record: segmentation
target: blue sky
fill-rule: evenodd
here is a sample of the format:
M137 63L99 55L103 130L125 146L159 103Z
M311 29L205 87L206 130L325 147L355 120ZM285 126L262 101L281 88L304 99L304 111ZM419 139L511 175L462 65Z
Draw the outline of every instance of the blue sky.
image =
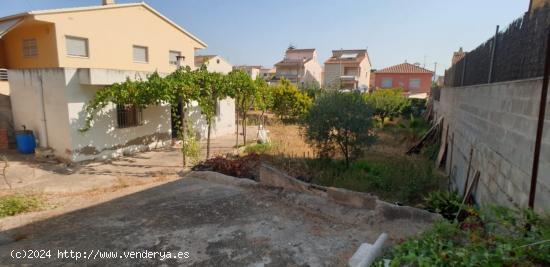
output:
M148 0L147 3L207 43L209 47L198 53L205 54L220 54L235 65L245 64L271 66L282 58L285 49L291 44L299 48L317 48L320 62L324 62L336 48L353 49L368 48L373 67L381 68L406 61L425 63L427 68L433 69L434 62L438 62L438 75L450 65L452 52L461 46L467 50L471 50L494 34L495 27L498 23L503 28L527 10L530 0L337 0ZM24 11L53 8L98 5L102 0L1 0L0 17ZM136 2L127 0L118 0L117 3Z

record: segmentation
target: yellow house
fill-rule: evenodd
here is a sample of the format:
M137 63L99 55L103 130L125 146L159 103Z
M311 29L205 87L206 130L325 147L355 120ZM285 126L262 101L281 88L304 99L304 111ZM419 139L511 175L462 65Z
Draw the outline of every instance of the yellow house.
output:
M176 56L184 56L184 64L194 66L194 53L196 49L202 49L206 47L205 43L144 3L133 4L107 4L100 6L34 11L11 16L0 19L0 68L15 69L67 67L65 68L96 68L125 70L170 72L176 69Z
M97 118L92 129L84 134L77 132L82 126L84 118L83 107L101 87L130 78L146 78L148 74L154 71L165 74L175 71L178 65L194 67L195 50L206 48L205 43L145 3L116 4L111 0L104 0L102 5L86 7L33 11L0 18L0 69L7 69L14 124L17 128L23 125L34 131L41 147L53 149L55 156L74 161L117 156L127 152L166 145L171 141L171 116L170 107L166 105L139 110L110 106Z

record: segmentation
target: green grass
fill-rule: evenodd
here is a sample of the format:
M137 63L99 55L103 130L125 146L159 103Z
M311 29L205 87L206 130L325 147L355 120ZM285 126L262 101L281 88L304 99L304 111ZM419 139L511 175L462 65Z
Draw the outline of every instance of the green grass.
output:
M276 147L276 144L272 143L259 144L257 143L255 144L247 145L245 149L245 152L248 153L253 153L262 154L266 153L270 151Z
M391 266L550 266L550 215L538 215L528 210L513 210L501 207L492 207L471 213L472 215L461 222L440 221L430 230L417 237L412 238L398 245L388 252L383 258L392 259ZM384 266L380 259L374 266ZM531 225L531 229L527 231L526 224Z
M392 155L390 156L373 153L364 159L353 162L350 168L346 169L345 164L341 161L327 160L309 160L308 169L312 172L313 182L321 185L344 188L357 191L372 193L387 201L398 202L409 205L414 205L424 202L423 197L432 191L439 189L445 179L443 175L435 169L432 162L420 156L408 156Z
M33 196L19 195L10 195L8 196L0 197L0 218L11 216L22 213L37 210L44 205L39 198Z

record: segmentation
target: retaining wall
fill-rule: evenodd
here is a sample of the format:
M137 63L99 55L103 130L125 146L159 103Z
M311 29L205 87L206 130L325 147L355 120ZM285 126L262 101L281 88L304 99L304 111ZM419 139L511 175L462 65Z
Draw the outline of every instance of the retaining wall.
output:
M470 176L471 180L478 169L481 175L479 182L473 193L477 202L482 205L497 204L506 206L527 207L530 189L531 173L538 115L538 111L542 78L453 88L445 88L441 90L440 101L434 101L435 117L444 117L444 127L442 133L445 137L448 128L448 136L453 141L448 146L448 153L446 159L446 172L450 173L453 186L463 193L470 155L470 149L473 148L473 153ZM550 209L550 110L546 110L546 115L535 203L535 209L539 211Z

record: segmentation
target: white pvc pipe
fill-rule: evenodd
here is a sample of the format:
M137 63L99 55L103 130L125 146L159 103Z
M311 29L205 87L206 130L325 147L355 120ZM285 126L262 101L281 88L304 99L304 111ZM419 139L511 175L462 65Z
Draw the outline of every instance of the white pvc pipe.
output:
M387 241L388 237L388 233L382 233L375 242L368 250L367 253L363 259L362 259L358 265L358 267L366 267L370 266L381 253L383 246L383 244Z

